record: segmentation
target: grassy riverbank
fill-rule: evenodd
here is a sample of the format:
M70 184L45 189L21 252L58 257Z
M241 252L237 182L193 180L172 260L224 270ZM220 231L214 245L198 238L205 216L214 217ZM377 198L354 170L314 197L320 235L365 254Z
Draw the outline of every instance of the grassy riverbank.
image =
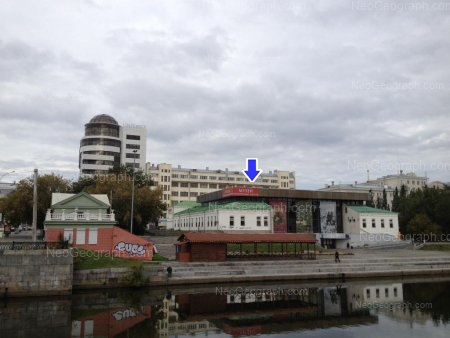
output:
M136 259L130 259L122 258L111 256L101 255L93 251L82 249L74 248L74 270L92 269L111 268L131 267L136 263ZM169 259L154 253L153 260L155 262L146 262L144 266L159 265L159 261L165 261Z

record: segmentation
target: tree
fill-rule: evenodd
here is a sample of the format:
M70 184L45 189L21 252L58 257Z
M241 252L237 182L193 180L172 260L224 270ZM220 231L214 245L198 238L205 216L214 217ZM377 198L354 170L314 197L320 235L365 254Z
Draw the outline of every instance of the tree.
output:
M32 224L33 210L34 177L20 180L15 191L9 194L4 198L0 199L0 211L4 216L7 221L13 225L17 225L23 223ZM63 178L61 175L56 175L53 173L38 176L37 188L38 194L37 227L42 229L47 209L51 207L51 203L52 193L66 193L71 192L71 181Z
M402 198L406 197L406 189L405 185L402 184L400 192L400 197Z
M388 210L387 196L386 189L383 189L382 202L382 209L384 210Z
M396 186L395 190L392 203L392 211L396 212L398 210L399 200L399 194L398 189Z
M373 199L373 193L371 189L369 191L369 200L366 201L366 206L371 207L375 207L375 205Z
M420 236L420 238L431 238L429 239L436 238L441 234L441 227L432 221L427 215L423 214L417 214L408 224L406 228L406 232L415 236Z
M119 227L126 229L130 229L131 219L132 183L128 175L120 174L120 172L110 172L97 180L95 185L86 187L86 192L92 194L106 194L112 196L111 205L116 217ZM153 189L149 186L149 180L143 178L138 183L135 179L134 203L133 222L133 234L143 234L145 225L151 220L155 220L162 216L167 207L165 203L161 201L162 191L161 186Z
M383 205L383 201L382 198L378 197L377 198L375 206L378 209L382 209Z

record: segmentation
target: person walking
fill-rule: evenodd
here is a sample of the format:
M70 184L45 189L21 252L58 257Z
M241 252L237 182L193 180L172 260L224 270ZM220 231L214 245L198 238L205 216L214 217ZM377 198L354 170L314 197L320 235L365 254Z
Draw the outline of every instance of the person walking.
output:
M336 250L335 255L335 262L340 262L338 250L337 252Z

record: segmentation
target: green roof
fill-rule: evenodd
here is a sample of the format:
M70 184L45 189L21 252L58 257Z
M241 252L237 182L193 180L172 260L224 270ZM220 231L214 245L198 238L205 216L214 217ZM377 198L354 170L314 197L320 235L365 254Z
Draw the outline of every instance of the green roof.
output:
M175 213L174 215L190 214L210 210L237 210L244 211L242 210L251 211L256 211L269 210L272 208L268 204L264 203L252 202L245 203L239 202L231 202L233 203L217 204L212 204L204 206L198 205L188 209Z
M396 212L385 210L375 208L366 206L359 206L347 205L347 207L359 213L383 213L396 214Z
M176 207L191 207L200 206L201 204L196 202L188 201L182 201L184 202L177 203L177 204L173 206Z

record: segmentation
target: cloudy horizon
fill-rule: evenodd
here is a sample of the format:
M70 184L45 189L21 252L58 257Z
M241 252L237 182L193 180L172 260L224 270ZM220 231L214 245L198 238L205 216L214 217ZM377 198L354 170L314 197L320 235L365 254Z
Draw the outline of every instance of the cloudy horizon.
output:
M445 182L450 182L449 94L450 1L323 1L265 0L239 1L186 0L182 1L62 0L0 2L0 175L16 171L3 177L2 182L24 179L37 167L40 173L54 173L75 177L78 173L79 142L84 133L84 125L97 114L112 115L121 124L145 125L147 129L147 162L180 165L184 168L241 170L245 168L245 158L258 158L260 169L266 173L275 169L296 171L296 189L317 189L328 183L366 182L368 168L372 179L402 170Z

